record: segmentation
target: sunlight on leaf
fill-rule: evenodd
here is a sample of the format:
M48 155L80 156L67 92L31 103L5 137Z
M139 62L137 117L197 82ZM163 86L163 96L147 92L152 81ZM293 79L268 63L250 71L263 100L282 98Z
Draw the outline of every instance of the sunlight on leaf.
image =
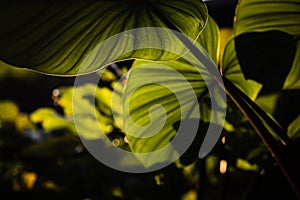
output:
M125 103L124 106L129 108L129 113L124 112L124 128L131 147L134 152L141 153L151 152L166 146L169 142L175 136L176 132L172 125L176 122L180 121L181 117L186 115L188 110L194 104L193 97L183 78L178 77L178 72L182 73L192 85L199 93L203 87L206 91L206 86L203 80L199 79L199 75L196 68L185 63L178 61L167 62L168 66L164 68L162 64L154 63L149 64L149 62L138 61L134 63L134 69L130 71L123 97ZM159 131L156 135L150 137L140 138L148 132L154 132ZM176 92L186 99L180 99L183 107L181 107L174 93ZM151 107L157 103L162 107ZM181 108L185 112L181 113ZM197 115L190 117L198 117ZM149 159L147 162L152 162ZM142 130L139 126L143 127Z
M233 29L231 28L221 28L220 31L220 50L219 54L220 58L220 63L222 63L223 56L226 45L230 39L234 36L233 31Z
M174 128L174 124L181 121L186 121L191 119L204 120L218 124L223 122L222 103L223 101L219 93L218 87L209 91L218 101L220 111L215 110L212 116L208 106L201 107L199 112L197 97L201 97L199 101L208 93L207 84L211 84L210 87L214 88L211 77L205 70L202 64L198 64L202 67L196 67L182 60L175 60L177 61L156 63L140 61L135 62L129 74L124 92L124 108L129 107L129 113L124 111L124 118L125 122L124 126L132 151L138 153L152 152L167 146L176 134L176 130ZM143 161L146 165L152 162L150 158L149 160ZM189 137L189 131L180 134L186 134L186 137ZM192 128L197 128L197 126L189 125ZM199 106L205 102L201 102ZM200 74L201 69L203 73ZM147 134L152 133L150 136Z
M252 164L250 163L246 160L239 158L236 161L236 167L243 170L248 171L255 171L257 172L259 170L259 166L256 164Z
M33 77L37 74L33 74L35 73L29 71L29 70L18 68L13 67L7 64L0 60L0 80L8 77L17 78L21 78L28 77L35 78Z
M100 88L96 85L90 83L84 85L73 87L61 87L60 90L62 95L58 100L58 104L63 108L66 116L71 118L76 117L76 132L86 139L97 139L103 136L99 132L99 127L104 134L111 132L111 128L114 123L112 116L111 105L111 99L112 91L107 88Z
M208 53L214 62L217 64L219 63L219 57L220 43L219 30L218 26L214 20L210 17L208 17L207 25L205 27L197 40L197 43L201 44L201 45Z
M243 70L249 70L245 75L251 74L252 78L264 84L263 90L267 93L281 90L281 88L286 89L300 89L299 55L300 49L299 45L300 21L300 4L298 0L254 0L250 1L242 0L238 3L236 18L234 25L234 34L241 40L235 44L240 44L238 50L240 62Z
M62 129L67 129L73 132L75 132L74 124L72 119L68 119L64 117L51 108L40 108L38 109L29 115L29 118L32 123L37 124L41 124L44 130L49 131L57 130Z
M300 14L300 5L298 0L250 0L240 0L237 9L237 13L234 26L235 35L237 36L244 33L251 32L260 32L264 31L277 30L285 32L295 36L299 35L300 27L300 20L299 22Z
M157 0L147 1L128 1L118 0L110 1L100 0L96 1L90 0L68 1L35 1L25 2L21 0L17 0L10 2L0 2L0 26L5 28L0 31L0 59L15 66L28 68L49 74L70 75L88 73L96 70L115 61L131 58L139 58L155 60L166 60L175 59L174 55L161 49L176 49L181 48L174 35L169 31L159 31L155 29L132 29L147 27L153 27L168 28L169 24L165 20L178 30L194 40L198 37L207 20L207 8L201 0L169 0L161 1ZM114 38L105 43L101 43L113 36ZM129 31L120 35L116 35L125 31ZM156 50L150 47L158 47Z

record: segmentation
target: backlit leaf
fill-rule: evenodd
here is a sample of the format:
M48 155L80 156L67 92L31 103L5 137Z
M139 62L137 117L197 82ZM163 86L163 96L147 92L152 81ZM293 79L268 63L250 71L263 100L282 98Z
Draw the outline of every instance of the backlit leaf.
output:
M235 23L234 24L234 32L236 37L236 44L239 60L246 77L254 79L264 85L263 91L266 93L275 92L284 89L295 89L300 88L299 63L299 51L300 15L300 4L298 0L255 0L249 1L245 0L241 0L238 5Z
M126 1L120 0L107 1L103 0L80 0L72 1L68 0L58 1L47 0L43 1L29 1L15 0L13 1L1 1L0 6L0 59L9 64L15 66L28 68L49 74L72 75L92 72L115 61L131 58L138 58L154 60L171 60L178 56L163 50L181 49L182 45L172 33L166 29L157 28L167 28L171 25L195 41L207 21L207 10L203 2L199 0L150 0L140 1L130 0Z
M236 18L234 26L235 35L237 36L244 33L253 32L262 32L266 31L275 30L282 31L295 36L299 35L300 29L300 20L299 22L300 14L300 7L299 0L245 0L241 0L238 5Z
M218 26L214 20L210 17L208 17L207 25L205 27L197 40L197 41L208 53L212 59L216 64L219 62L219 53L220 45L219 30Z
M155 154L157 150L162 150L170 145L170 141L179 136L184 137L181 146L188 147L190 142L194 139L195 135L192 134L200 128L206 129L207 127L198 126L199 120L204 120L218 124L222 127L224 122L224 103L222 93L203 63L201 63L192 56L186 54L186 58L190 63L182 59L168 62L154 62L136 61L130 71L123 95L124 105L124 130L127 135L131 149L136 153L153 153L145 160L143 156L138 156L146 166L153 165L158 158L157 157L172 159L176 157L179 151L168 151L170 154ZM211 113L209 106L211 102L206 102L208 105L203 106L204 102L203 99L208 93L214 97L212 101L217 101L218 109ZM179 122L183 129L179 131L173 126ZM209 135L218 139L218 128L216 128L215 136ZM208 60L210 59L207 53L200 49ZM217 68L211 59L210 63L217 71ZM171 144L177 149L178 145ZM218 48L211 48L216 51ZM209 93L207 87L209 85ZM201 152L205 154L209 152Z

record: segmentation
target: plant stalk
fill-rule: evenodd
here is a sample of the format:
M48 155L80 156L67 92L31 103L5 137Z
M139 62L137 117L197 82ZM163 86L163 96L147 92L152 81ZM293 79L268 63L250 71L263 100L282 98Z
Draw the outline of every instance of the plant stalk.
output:
M269 131L263 123L259 116L247 102L247 101L242 98L241 91L236 87L227 79L223 77L224 84L226 92L239 108L247 118L252 126L256 131L261 140L262 140L274 158L284 175L287 179L296 196L300 199L299 184L297 172L297 168L293 167L294 163L291 162L291 160L287 159L289 157L287 153L288 153L288 149L291 145L280 146L276 140Z
M227 79L225 77L221 77L220 72L212 65L210 60L203 55L200 51L191 41L188 37L184 35L163 15L161 13L159 9L152 5L152 9L157 16L164 22L169 29L178 31L174 33L177 37L190 51L198 60L206 66L206 68L215 80L226 92L238 107L247 118L263 142L271 153L284 175L287 179L291 186L296 196L300 199L299 184L300 183L296 184L297 177L298 177L296 172L297 168L293 168L290 160L285 158L289 156L287 154L287 146L292 147L290 139L285 136L284 132L278 124L260 109L256 106L254 102ZM277 132L279 137L283 142L284 146L280 146L264 124L261 119L264 119L269 128L270 127ZM254 108L256 111L255 113Z

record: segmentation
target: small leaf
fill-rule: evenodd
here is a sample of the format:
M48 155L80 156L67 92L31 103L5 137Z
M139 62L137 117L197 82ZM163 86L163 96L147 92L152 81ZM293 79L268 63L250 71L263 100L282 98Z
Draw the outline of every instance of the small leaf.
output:
M26 157L37 158L42 158L42 159L51 157L52 158L57 158L61 156L67 155L73 152L75 147L79 144L78 139L72 136L65 136L63 137L57 137L49 138L46 140L40 143L34 144L24 149L21 153L22 155Z
M0 33L0 59L13 66L23 67L50 74L73 75L91 72L111 63L117 61L130 58L139 58L155 60L170 60L179 56L164 50L176 49L182 53L184 48L171 31L167 29L170 24L165 24L165 20L182 33L195 40L205 25L207 18L207 10L203 2L199 0L166 0L162 1L156 0L137 1L131 0L127 1L119 0L108 1L104 0L50 1L33 1L25 2L21 0L16 0L11 2L5 1L0 3L0 27L4 27Z
M256 164L252 164L250 163L246 160L239 158L236 161L236 167L243 170L248 171L253 171L258 172L259 168L260 167Z
M63 129L67 129L73 132L74 134L75 130L73 120L69 118L69 119L62 116L54 110L50 108L40 108L38 109L29 115L30 121L35 124L41 124L44 130L45 129L47 131L51 131Z

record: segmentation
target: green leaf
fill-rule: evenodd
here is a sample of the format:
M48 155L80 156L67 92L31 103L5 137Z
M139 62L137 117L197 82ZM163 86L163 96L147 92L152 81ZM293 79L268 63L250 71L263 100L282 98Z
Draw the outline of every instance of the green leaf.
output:
M235 23L234 24L234 30L236 38L237 51L241 66L245 74L245 76L256 80L264 85L263 92L268 93L278 91L282 89L296 89L300 88L299 63L299 51L300 15L300 5L298 0L287 0L283 1L279 0L255 0L251 1L241 0L238 5Z
M98 139L103 137L103 135L99 133L99 129L104 135L112 131L114 127L114 122L112 117L111 104L111 99L112 91L107 88L100 88L94 84L89 83L83 85L72 87L61 87L60 90L61 94L57 102L63 109L65 114L67 118L71 118L75 124L76 132L81 136L86 139Z
M273 30L277 30L282 31L295 36L299 36L300 28L300 20L299 22L300 14L300 5L298 0L251 0L253 1L245 0L241 0L238 5L237 10L236 18L234 26L235 35L237 36L244 33L253 32L261 32Z
M0 27L6 27L0 30L0 59L13 66L23 67L50 74L71 75L89 73L113 62L131 58L138 58L154 60L172 60L180 55L173 55L171 50L184 48L173 33L167 29L170 25L189 37L196 40L207 21L207 8L201 0L167 0L163 1L155 0L136 1L132 0L124 1L120 0L108 1L103 0L53 1L32 1L26 2L20 0L0 2Z
M210 17L208 17L207 25L205 27L197 40L197 43L201 44L201 45L208 53L213 61L217 64L219 63L219 57L220 43L219 30L218 26L214 20Z
M245 33L235 37L235 45L239 61L246 78L252 79L264 85L262 93L268 93L275 92L281 90L284 85L285 80L291 69L297 47L295 38L293 36L281 31L273 30L273 31Z
M300 116L299 116L289 125L288 129L288 133L287 133L290 138L294 140L297 139L299 139L300 135Z
M69 119L65 117L64 117L51 108L40 108L36 110L29 115L29 118L32 123L36 124L40 123L45 130L48 131L58 130L63 129L67 129L73 132L74 134L75 130L75 129L73 121L70 117Z
M240 66L239 62L237 58L236 53L234 42L234 39L231 39L226 45L225 47L221 66L223 75L226 77L253 100L256 99L257 96L259 92L262 87L262 85L250 79L246 80Z
M252 164L250 163L246 160L239 158L236 161L236 167L242 170L249 171L253 171L258 172L259 170L259 166L256 164Z
M296 52L294 58L292 66L290 71L285 80L283 87L283 89L300 89L300 40L298 39Z
M150 152L166 145L175 136L176 132L173 127L173 124L181 120L181 112L180 108L184 109L183 116L187 115L187 110L192 107L194 103L193 95L184 81L185 77L196 92L197 96L204 90L206 90L206 85L203 79L202 80L196 68L186 63L179 61L168 62L166 67L165 63L151 63L143 61L136 61L128 77L126 86L123 94L124 102L124 107L129 106L129 113L124 112L124 127L131 145L135 152ZM134 123L138 124L140 126L146 126L150 123L156 124L164 121L163 130L152 138L140 138L143 134L142 132L138 133L137 137L131 137L130 134L135 133L139 129ZM174 93L180 93L187 98L182 99L182 105L186 108L181 108L177 98ZM154 128L152 126L148 126L148 129L142 130L146 132ZM151 107L156 104L164 107ZM181 73L184 77L180 77L177 73ZM167 113L167 119L162 118Z
M17 105L12 101L8 100L0 100L0 124L2 120L5 121L14 121L19 113L19 109ZM1 124L0 126L1 128Z
M57 137L49 138L46 140L40 143L34 144L24 149L20 154L26 157L37 158L45 159L50 157L53 158L57 158L61 156L67 155L73 152L75 147L79 144L79 139L73 136L65 136L63 137Z
M206 120L222 127L224 122L224 100L220 89L202 63L194 66L180 58L179 60L168 62L154 62L136 61L130 71L128 77L126 86L123 93L124 109L124 130L127 136L132 151L136 153L153 153L153 157L149 157L145 161L143 156L138 157L146 167L155 164L155 161L160 160L156 156L167 159L179 158L177 154L182 150L167 152L172 155L154 154L157 150L162 150L170 145L170 141L175 137L182 136L186 139L181 145L187 147L189 146L190 139L194 139L193 131L197 132L199 120ZM217 101L218 109L211 113L209 109L210 102L204 102L202 98L208 94L207 84L210 86L210 95L214 95L214 101ZM179 122L182 123L183 131L179 131L173 126ZM208 137L219 137L216 130L215 136L211 135ZM198 129L207 129L200 125ZM191 63L197 62L191 58L190 58ZM204 56L209 59L208 54L204 53Z

